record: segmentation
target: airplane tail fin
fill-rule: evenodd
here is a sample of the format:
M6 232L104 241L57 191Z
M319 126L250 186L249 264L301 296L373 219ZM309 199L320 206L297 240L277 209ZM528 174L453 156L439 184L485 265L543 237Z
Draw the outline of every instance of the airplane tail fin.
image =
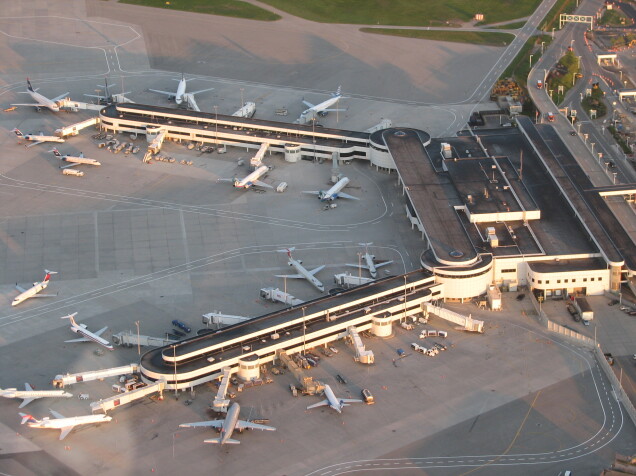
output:
M282 249L280 250L276 250L280 253L286 253L290 259L292 257L291 253L295 250L295 247L291 247L291 248Z
M32 86L28 77L27 78L27 87L28 91L33 92L34 92L34 90Z
M221 444L221 438L214 438L212 439L208 439L204 440L204 443L217 444ZM228 444L240 444L240 441L233 439L228 439L223 443Z
M23 425L28 422L33 423L37 422L37 421L32 415L21 413L18 414L22 417L21 424Z
M78 313L79 312L75 312L75 313L61 317L61 319L69 319L71 323L73 326L77 326L77 324L74 319L74 318Z
M15 128L11 131L14 132L16 135L17 136L21 138L23 137L23 134L19 129Z
M341 96L342 92L342 90L341 85L339 85L334 95L334 97L339 96Z
M57 272L45 269L45 273L46 273L44 280L48 282L53 274L57 274Z

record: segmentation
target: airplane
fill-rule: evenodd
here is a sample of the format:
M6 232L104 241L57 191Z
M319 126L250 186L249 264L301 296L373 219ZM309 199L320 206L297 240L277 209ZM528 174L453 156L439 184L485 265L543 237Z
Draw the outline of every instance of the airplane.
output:
M240 441L231 438L233 431L237 430L241 432L245 429L256 429L270 431L275 431L276 428L239 419L240 408L239 404L235 402L230 407L224 420L217 420L197 422L180 424L179 427L184 427L188 428L197 427L211 427L220 429L221 434L220 438L208 439L204 440L205 443L222 444L240 444Z
M362 268L368 270L372 278L377 278L377 268L387 265L392 263L394 261L387 261L380 263L374 263L375 256L368 252L368 247L374 243L368 242L370 243L357 243L361 246L365 246L365 251L364 258L366 265L347 264L347 266L350 266Z
M25 146L26 147L30 147L41 144L45 142L56 142L61 143L65 142L65 139L55 136L45 136L41 131L39 135L34 134L30 134L24 135L19 129L15 128L10 132L14 132L18 138L29 141L33 141L33 143Z
M342 112L347 110L345 109L332 109L329 107L336 103L343 98L341 91L341 86L339 86L336 92L331 94L332 97L316 105L310 103L303 98L302 102L309 108L302 112L300 117L294 122L303 124L315 120L317 115L325 117L329 112Z
M109 327L105 327L94 333L87 330L87 326L84 324L77 324L74 318L78 313L76 312L73 314L61 317L61 319L70 319L71 325L71 329L74 333L82 335L82 337L77 339L66 340L65 343L84 342L94 342L110 350L114 349L112 345L106 340L99 336Z
M237 179L236 177L232 179L217 179L217 182L232 182L235 188L240 188L247 189L255 185L268 188L273 188L272 186L259 180L257 180L267 173L271 168L265 165L262 165L256 169L248 175L242 179Z
M177 105L183 104L184 100L189 103L189 99L193 98L194 95L204 92L210 91L215 88L210 88L189 93L186 93L187 78L186 80L182 72L182 77L180 80L174 79L175 81L179 81L178 87L176 92L171 92L160 90L150 89L148 90L156 93L163 94L168 96L170 100L174 99ZM195 108L197 110L199 109Z
M310 271L305 268L302 264L302 261L293 259L292 252L296 249L294 247L282 250L278 250L278 252L287 253L289 258L288 265L294 267L298 273L293 275L275 275L276 277L298 279L306 279L307 281L321 292L324 292L324 286L314 275L326 267L324 265L320 266Z
M51 414L56 418L52 419L45 417L39 420L28 414L20 413L19 414L22 418L21 424L27 423L29 427L36 428L57 429L61 430L59 440L63 440L74 428L75 426L95 423L108 422L112 420L112 417L103 414L69 417L65 417L59 413L53 410L50 410Z
M39 88L34 89L31 84L29 78L27 78L27 91L19 92L22 94L29 94L36 103L24 104L10 104L13 106L29 106L36 107L37 111L40 111L43 106L54 112L59 112L62 107L64 107L65 101L69 92L60 95L52 99L49 99L37 92Z
M342 191L350 181L347 177L343 177L327 191L319 190L321 191L303 191L303 193L309 194L313 194L317 195L320 201L332 201L338 198L343 198L359 200L359 198L350 195L343 192Z
M60 169L66 169L64 168L74 167L81 164L99 166L102 164L100 162L94 159L85 158L82 152L79 156L62 155L55 147L49 152L53 152L56 157L61 160L65 162L69 162L71 164L64 166L60 166Z
M62 390L34 390L29 383L25 383L25 391L20 391L15 388L0 389L0 397L9 398L18 398L23 399L23 401L18 408L22 408L35 399L49 397L61 397L68 398L73 396L73 395Z
M96 85L104 90L104 95L94 94L84 94L84 96L97 98L97 103L106 105L111 104L115 102L132 102L126 98L125 99L125 94L129 94L130 91L117 94L111 94L108 85L107 78L105 78L105 85Z
M12 306L15 306L28 299L34 297L54 297L58 294L38 294L48 286L52 274L58 274L55 271L45 270L45 276L42 282L34 282L31 288L27 289L22 288L16 282L16 288L20 291L19 295L15 297L12 303Z
M329 385L325 385L324 393L327 398L321 402L308 406L307 409L311 409L322 406L328 406L340 413L345 406L348 406L352 403L363 403L363 401L359 399L340 399L336 397Z

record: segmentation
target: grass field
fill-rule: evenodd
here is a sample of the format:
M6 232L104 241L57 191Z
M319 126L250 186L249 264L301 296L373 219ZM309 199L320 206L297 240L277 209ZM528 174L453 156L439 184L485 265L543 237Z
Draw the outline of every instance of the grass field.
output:
M470 21L477 12L485 15L484 21L491 23L513 20L531 15L540 3L540 0L374 0L260 0L265 3L296 16L317 22L330 23L372 24L402 26L422 26L441 25L447 22Z
M483 25L484 28L493 29L498 29L513 30L522 28L526 23L526 21L520 21L518 22L508 23L504 25L493 26Z
M174 10L189 11L193 12L257 20L266 21L273 21L278 20L282 17L276 14L239 0L118 0L121 3L133 4Z
M370 28L361 28L360 30L366 33L369 33L410 38L465 43L476 44L488 46L506 46L515 39L514 35L507 33L485 32L451 31L410 30L402 29Z

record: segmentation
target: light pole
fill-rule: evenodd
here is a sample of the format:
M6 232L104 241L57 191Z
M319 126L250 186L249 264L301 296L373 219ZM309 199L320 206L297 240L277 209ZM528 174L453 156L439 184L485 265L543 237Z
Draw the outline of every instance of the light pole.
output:
M581 56L577 56L577 68L580 69L580 64Z
M361 282L361 262L362 252L358 252L357 254L359 259L359 280L358 285L359 285L363 284Z
M245 107L244 106L244 98L243 94L244 88L240 88L241 96L241 108Z
M582 123L580 122L577 124L578 132L580 135L581 127Z
M215 115L215 143L218 150L218 115L217 110L218 106L216 105L212 107L214 107Z
M532 55L529 55L529 65L531 68L532 64L532 59L534 55L530 54Z
M609 162L607 161L603 163L605 164L605 170L606 174L608 174L608 170Z
M544 49L545 41L542 41L541 44L541 54L545 53L544 52Z
M570 43L570 47L573 51L573 45L575 41L573 38Z
M140 338L139 321L135 321L136 326L137 326L138 350L138 355L140 355Z
M621 71L623 70L619 71L620 75L620 79L622 83L622 81L623 71Z
M594 149L595 143L593 142L590 143L591 147L592 155L594 154Z
M554 39L554 36L555 28L552 28L552 39Z
M582 103L583 99L583 93L580 93L580 100Z
M613 176L613 183L615 186L616 182L617 172L612 172Z
M178 399L177 379L177 373L176 354L176 346L174 343L172 346L173 350L174 368L174 376L175 394L175 398Z
M306 307L302 307L303 317L303 355L305 355L306 337L306 330L305 317L305 313Z

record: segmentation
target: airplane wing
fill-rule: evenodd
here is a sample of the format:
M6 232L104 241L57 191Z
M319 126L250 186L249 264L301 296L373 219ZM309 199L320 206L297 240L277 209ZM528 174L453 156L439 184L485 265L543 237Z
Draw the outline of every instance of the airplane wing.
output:
M197 427L205 427L222 428L222 426L224 422L224 420L211 420L213 421L208 421L196 422L180 424L179 427L184 427L188 428Z
M312 194L317 195L319 194L319 191L303 191L302 193L308 194Z
M266 183L257 180L253 182L253 184L261 187L272 188L273 188L272 186Z
M24 398L22 403L19 406L19 408L22 408L27 405L35 399L36 398Z
M307 101L303 99L302 101L304 105L305 104L308 108L312 108L316 106L315 105L310 103Z
M346 266L349 266L359 268L359 267L368 270L369 268L369 267L365 265L361 264L362 265L354 264L346 264Z
M28 383L25 383L25 390L28 391L33 391L33 390L32 386Z
M194 95L205 92L210 91L216 89L214 88L210 88L206 89L192 92L187 93L193 95Z
M59 101L66 98L71 93L67 92L65 93L60 95L52 99L50 99L54 102Z
M340 399L338 400L342 403L363 403L363 401L359 399Z
M39 103L31 103L27 104L11 104L11 106L23 106L40 107L47 107L47 105Z
M350 199L359 200L359 198L352 196L348 194L342 192L338 192L337 195L340 198L345 198Z
M72 167L75 167L81 164L79 163L70 163L70 164L58 167L61 169L64 169Z
M220 444L221 443L221 439L220 438L217 438L213 439L208 439L204 440L204 443ZM226 441L225 439L225 444L240 444L240 441L233 439L227 439Z
M308 272L313 276L320 271L325 268L325 265L322 265Z
M59 419L67 418L60 414L61 413L54 411L56 410L49 409L51 414L56 418Z
M90 341L88 338L84 337L81 338L80 338L68 340L64 341L67 343L71 343L86 342L90 342Z
M287 278L294 279L304 279L305 277L299 274L296 274L292 275L275 275L275 277Z
M174 92L169 92L160 90L150 89L149 90L149 91L170 96L175 96L176 93Z
M311 409L322 406L328 406L329 404L329 400L326 399L318 403L308 406L307 409Z
M101 335L104 331L108 329L108 327L105 327L101 329L98 331L93 333L97 336L101 336Z
M75 425L71 425L71 426L62 427L60 428L61 432L60 435L59 440L62 440L73 430L74 426Z
M393 263L392 259L391 261L387 261L377 264L375 264L376 269L383 266Z
M217 182L230 182L230 183L234 182L234 179L223 178L219 178L218 177Z
M324 109L320 112L345 112L349 109L335 109L330 108L326 109Z
M269 431L274 431L277 429L270 426L259 424L254 423L247 421L241 420L236 421L235 430L254 429Z
M22 293L27 291L16 283L16 289Z
M36 294L32 296L31 297L31 298L35 298L50 297L56 297L59 295L55 294Z

